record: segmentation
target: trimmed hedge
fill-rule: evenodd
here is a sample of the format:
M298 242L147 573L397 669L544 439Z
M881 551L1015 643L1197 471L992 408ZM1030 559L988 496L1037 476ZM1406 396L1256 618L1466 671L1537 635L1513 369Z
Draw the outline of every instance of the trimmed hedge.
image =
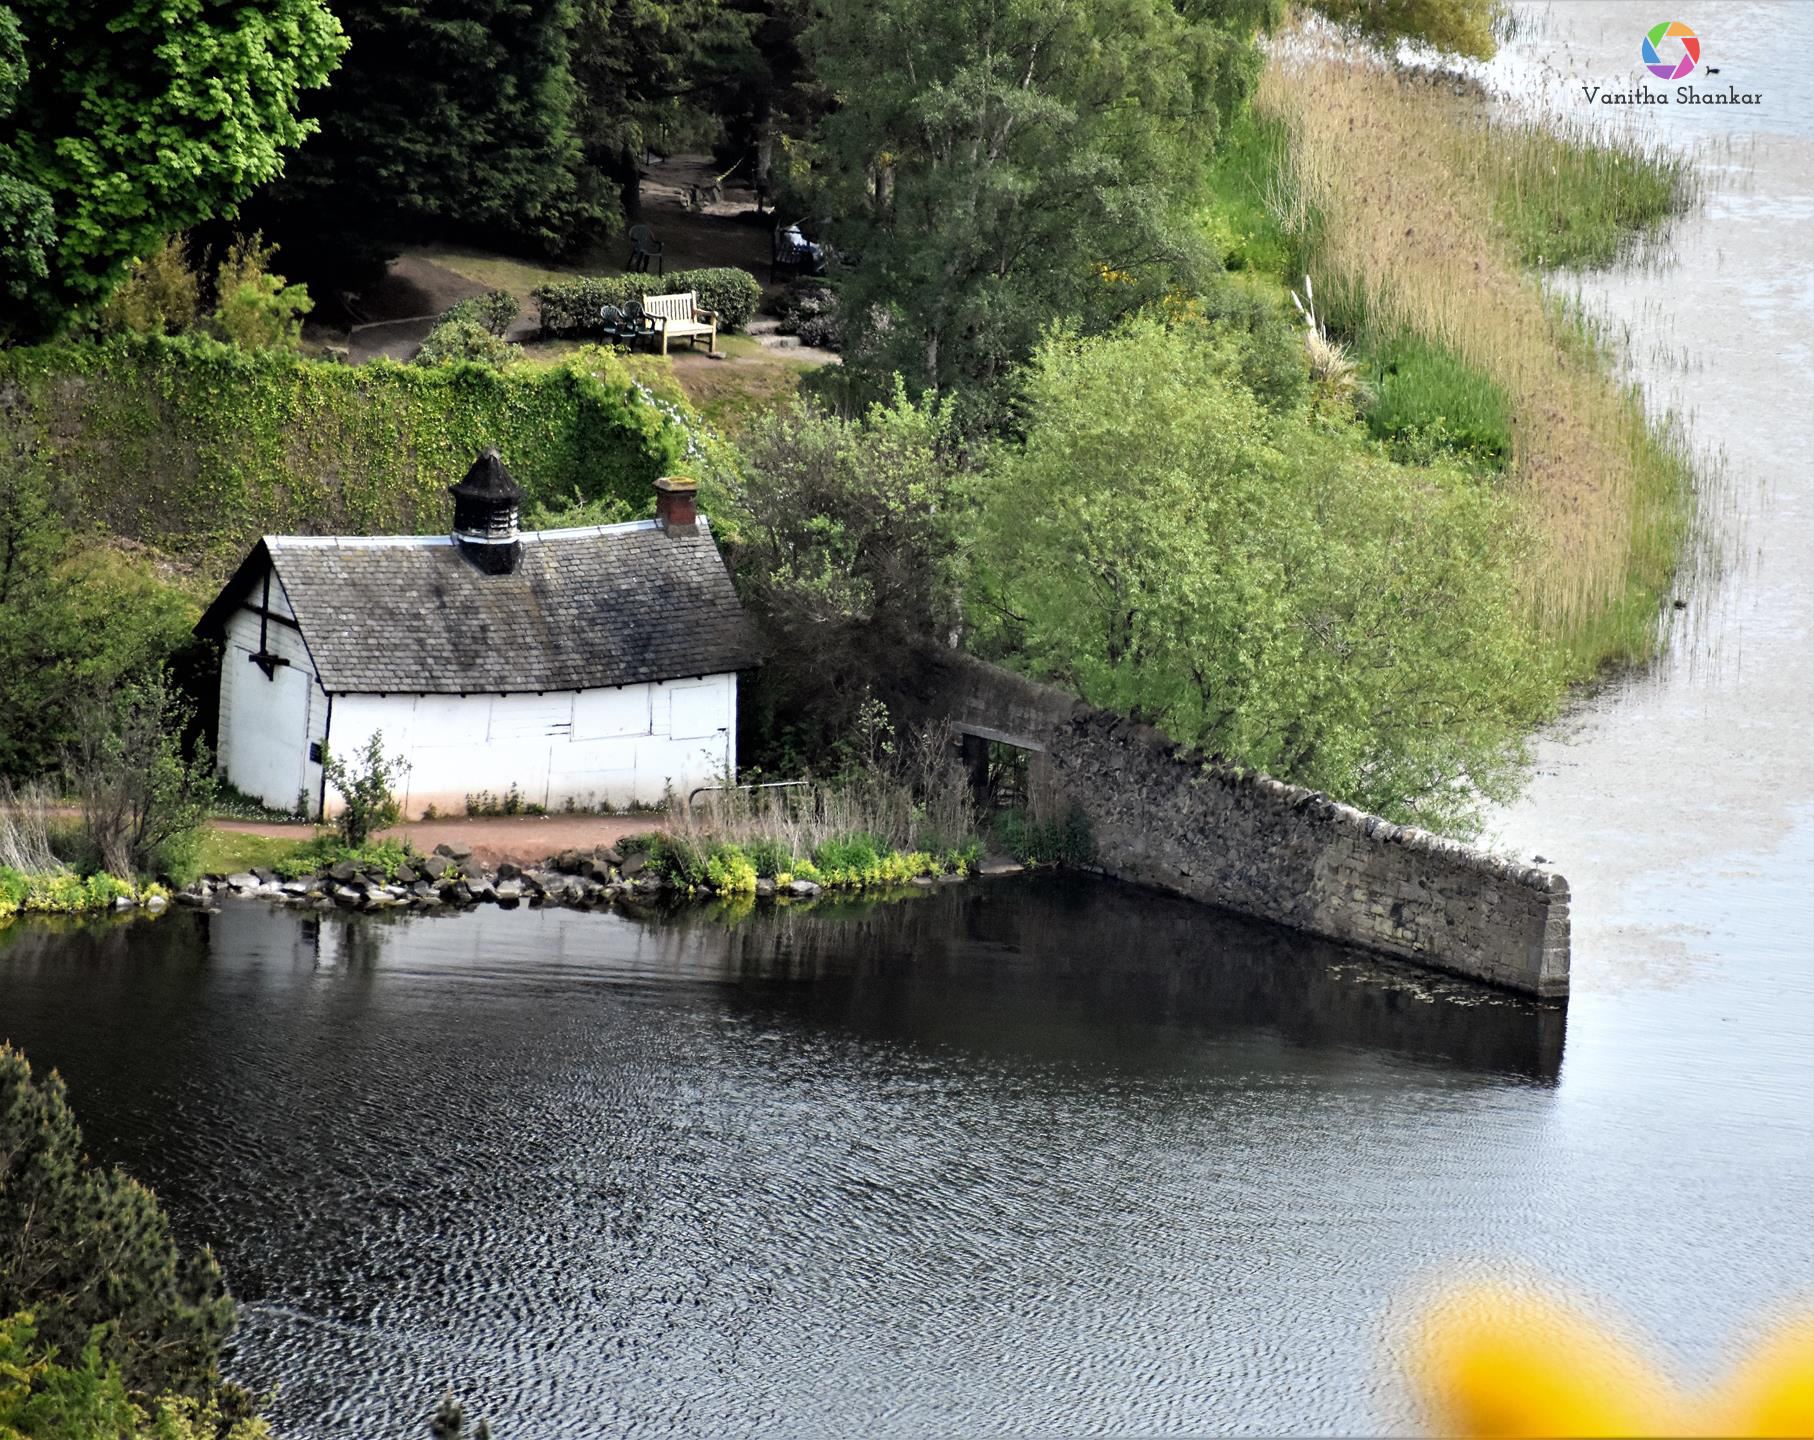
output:
M738 268L722 267L675 272L664 277L637 275L585 277L538 287L531 292L540 307L542 332L547 337L568 337L600 334L599 311L605 304L618 306L653 295L695 291L700 306L717 312L720 331L744 329L761 300L761 287L752 273Z
M503 371L467 362L427 368L379 361L353 367L277 351L244 351L203 337L121 337L99 345L57 345L0 351L0 450L40 458L54 504L73 524L148 543L216 569L237 560L261 533L433 533L447 528L446 486L458 480L481 447L497 445L531 503L619 497L641 514L653 507L652 481L684 460L689 440L681 425L643 395L617 355L592 349L553 367L518 365Z

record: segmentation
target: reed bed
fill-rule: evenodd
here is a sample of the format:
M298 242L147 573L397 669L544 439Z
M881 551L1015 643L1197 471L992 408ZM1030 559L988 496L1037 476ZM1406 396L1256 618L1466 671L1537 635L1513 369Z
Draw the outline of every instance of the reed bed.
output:
M1475 105L1384 69L1287 49L1268 67L1256 99L1260 114L1286 128L1289 154L1271 201L1305 258L1334 329L1380 345L1407 334L1438 344L1492 380L1510 405L1511 455L1506 480L1522 498L1531 532L1521 589L1532 620L1558 643L1576 673L1647 656L1656 644L1658 608L1680 553L1691 502L1692 468L1679 430L1649 425L1636 392L1614 380L1608 350L1523 267L1516 235L1494 218L1509 203L1555 204L1566 186L1571 206L1592 208L1587 188L1604 183L1613 194L1604 211L1624 216L1686 201L1680 171L1638 182L1648 160L1640 151L1596 150L1584 135L1542 138L1533 127L1489 125Z
M16 787L11 781L0 780L0 869L8 869L28 875L60 871L65 868L55 853L51 837L57 802L50 790L39 782Z
M780 788L734 787L703 792L690 801L678 797L671 803L666 833L699 848L728 845L803 860L824 854L826 847L864 836L880 851L948 857L974 851L980 842L980 825L967 777L954 760L954 748L947 726L933 726L839 778Z

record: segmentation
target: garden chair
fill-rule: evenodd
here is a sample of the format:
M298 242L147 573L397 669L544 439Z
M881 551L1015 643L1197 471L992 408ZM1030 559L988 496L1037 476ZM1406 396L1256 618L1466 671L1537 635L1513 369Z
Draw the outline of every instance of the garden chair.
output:
M657 276L663 275L663 244L654 238L651 227L645 223L639 223L629 228L628 237L632 248L626 268L635 273L646 273L651 259L655 261Z
M646 344L651 350L655 350L658 333L655 320L646 313L643 303L638 300L630 300L623 308L623 322L626 338L624 342L626 348L633 349L640 344Z

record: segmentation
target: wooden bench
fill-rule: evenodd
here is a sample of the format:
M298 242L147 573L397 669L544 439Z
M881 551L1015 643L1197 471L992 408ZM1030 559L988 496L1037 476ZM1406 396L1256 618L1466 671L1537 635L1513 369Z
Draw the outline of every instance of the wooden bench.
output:
M670 339L688 339L696 346L701 337L707 340L709 353L715 354L717 319L715 311L698 308L695 291L676 294L644 296L643 304L646 317L653 322L660 339L660 353L667 354Z

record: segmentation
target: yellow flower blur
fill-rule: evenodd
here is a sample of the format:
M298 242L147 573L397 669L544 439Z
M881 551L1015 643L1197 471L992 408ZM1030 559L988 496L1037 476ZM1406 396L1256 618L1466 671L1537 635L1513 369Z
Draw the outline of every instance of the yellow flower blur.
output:
M1413 1379L1433 1434L1471 1437L1626 1436L1814 1436L1814 1318L1780 1326L1715 1392L1691 1396L1596 1323L1564 1305L1505 1290L1476 1289L1455 1293L1433 1306L1415 1336Z

